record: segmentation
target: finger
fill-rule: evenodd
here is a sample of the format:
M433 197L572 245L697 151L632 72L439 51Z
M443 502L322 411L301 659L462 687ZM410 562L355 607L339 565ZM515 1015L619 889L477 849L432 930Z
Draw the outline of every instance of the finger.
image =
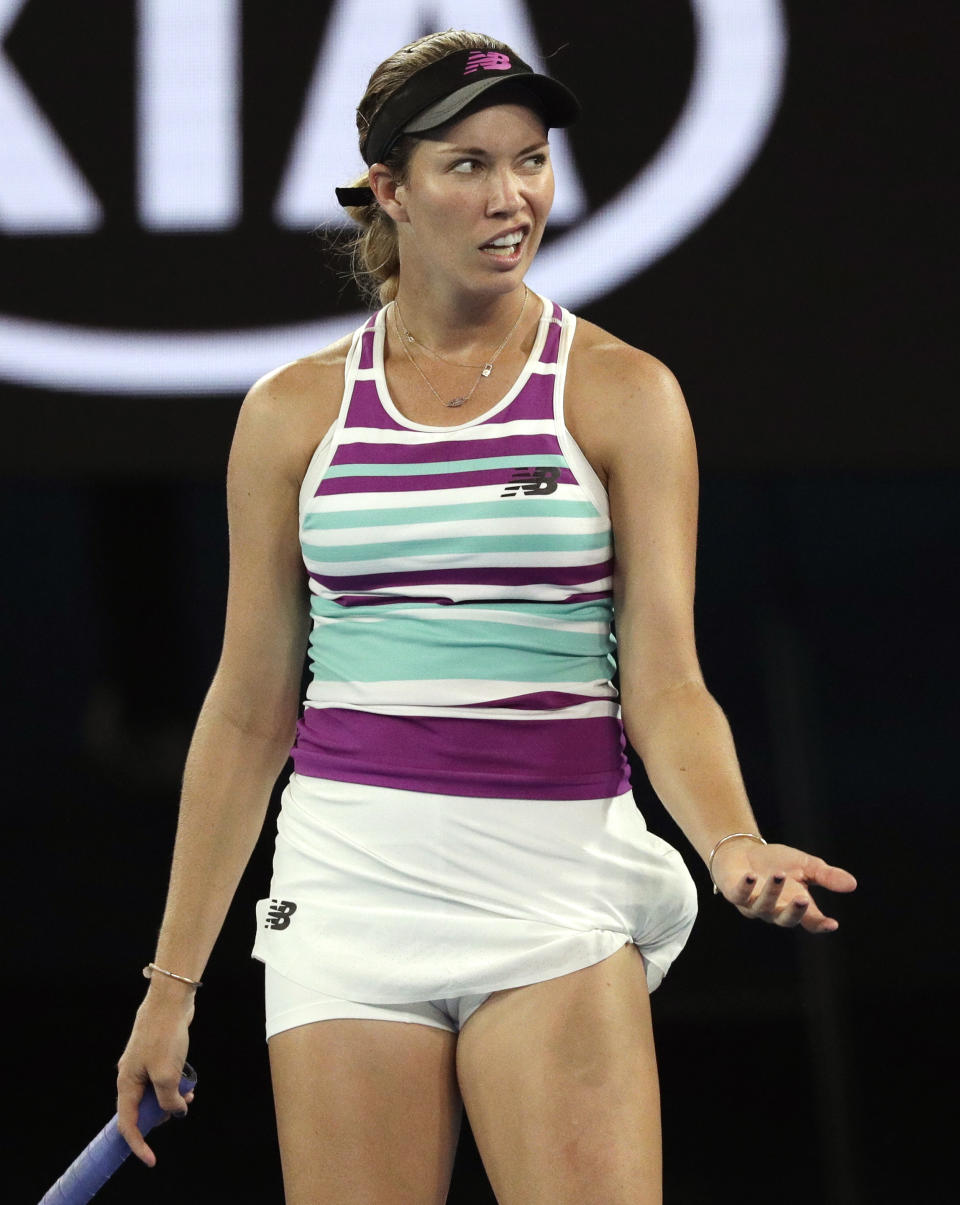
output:
M771 875L765 882L753 906L753 910L758 914L766 918L773 916L786 879L783 873Z
M802 922L803 928L810 933L823 933L834 932L839 928L839 924L834 918L825 916L817 910L816 915L809 915L805 916Z
M187 1111L187 1102L180 1092L179 1087L181 1076L179 1071L159 1074L152 1076L152 1080L157 1101L163 1111L169 1114L185 1115Z
M834 918L825 916L818 907L816 901L811 900L800 919L800 923L807 932L814 933L821 933L832 932L839 928L839 924Z
M849 892L855 890L857 886L857 881L854 876L842 868L831 866L825 866L823 877L818 877L816 881L821 885L832 891L843 892Z
M741 879L732 893L731 900L736 906L747 906L749 902L757 881L756 875L747 872Z
M781 909L773 919L774 923L782 927L794 927L802 922L812 902L809 897L800 896L793 899Z
M841 892L849 892L855 890L857 886L857 881L854 876L842 868L830 865L820 858L816 857L809 857L803 867L803 872L799 877L805 882L812 883L825 887L829 890Z
M117 1128L133 1154L147 1166L153 1168L156 1164L156 1157L153 1151L147 1144L135 1123L121 1122L118 1112Z
M138 1112L144 1089L141 1082L118 1079L117 1128L133 1154L149 1167L154 1167L156 1163L156 1156L144 1139L137 1125Z

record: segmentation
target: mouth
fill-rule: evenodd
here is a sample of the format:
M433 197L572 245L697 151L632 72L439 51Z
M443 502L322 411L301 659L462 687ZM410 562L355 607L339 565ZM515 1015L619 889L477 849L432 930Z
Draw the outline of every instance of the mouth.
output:
M496 237L480 247L481 252L503 264L511 266L520 260L530 232L525 226Z

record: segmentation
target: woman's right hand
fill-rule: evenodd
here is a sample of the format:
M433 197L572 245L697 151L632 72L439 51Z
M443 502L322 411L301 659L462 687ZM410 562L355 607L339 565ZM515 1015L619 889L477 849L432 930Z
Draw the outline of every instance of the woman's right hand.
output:
M194 1095L192 1091L181 1097L179 1089L189 1045L188 1028L193 1016L195 988L175 982L162 983L154 979L137 1013L130 1039L118 1063L117 1098L118 1129L134 1154L149 1167L155 1166L156 1157L138 1128L138 1109L147 1086L152 1083L159 1106L168 1114L183 1116Z

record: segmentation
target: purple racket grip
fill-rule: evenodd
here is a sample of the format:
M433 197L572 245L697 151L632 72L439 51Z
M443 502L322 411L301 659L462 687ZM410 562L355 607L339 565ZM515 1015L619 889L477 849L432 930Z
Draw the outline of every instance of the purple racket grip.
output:
M130 1148L117 1129L117 1114L111 1119L42 1198L39 1205L85 1205L131 1154ZM138 1127L144 1136L165 1118L165 1113L158 1104L152 1085L148 1085L141 1102L138 1114ZM186 1062L179 1086L180 1093L184 1094L195 1087L197 1079L195 1070Z

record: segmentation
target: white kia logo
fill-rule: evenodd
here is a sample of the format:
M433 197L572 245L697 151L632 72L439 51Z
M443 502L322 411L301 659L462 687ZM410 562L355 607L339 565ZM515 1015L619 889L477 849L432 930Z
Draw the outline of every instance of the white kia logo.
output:
M697 34L693 81L677 124L646 167L602 207L587 214L583 191L563 130L550 135L559 184L554 216L558 236L544 246L528 278L533 289L576 310L612 291L673 247L710 214L743 176L764 141L781 94L786 48L785 24L779 0L690 0ZM137 101L136 216L142 232L169 234L229 231L241 220L239 31L241 0L137 0ZM133 395L242 393L264 372L317 349L355 328L367 316L358 311L316 320L244 329L173 332L95 328L0 313L0 378L50 389ZM277 227L299 231L343 222L332 189L360 172L352 111L373 65L422 32L426 20L435 28L485 29L510 44L532 64L543 61L523 0L335 0L273 207ZM0 233L7 237L96 237L105 219L97 196L2 48L26 0L0 0Z

